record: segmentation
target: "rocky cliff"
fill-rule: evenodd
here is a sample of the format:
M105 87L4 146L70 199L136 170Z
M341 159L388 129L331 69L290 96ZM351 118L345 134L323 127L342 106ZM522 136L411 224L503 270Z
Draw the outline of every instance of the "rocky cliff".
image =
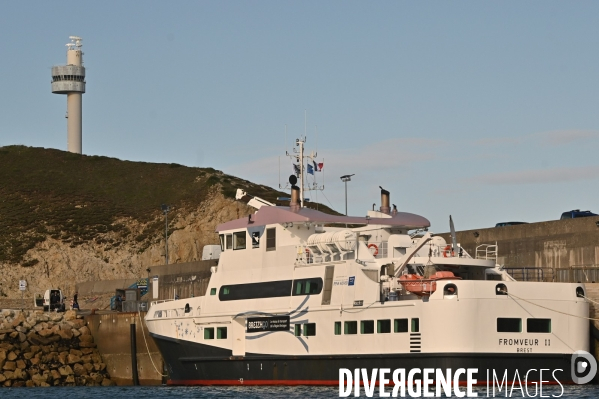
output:
M274 202L278 196L287 194L228 175L210 168L191 168L176 164L158 164L123 161L112 158L74 154L56 150L18 146L0 147L0 297L20 299L19 280L24 279L28 283L26 299L51 287L62 289L70 297L76 283L86 281L145 277L148 266L164 264L165 232L165 218L160 208L161 204L170 204L171 210L168 214L168 247L169 263L187 262L201 259L203 245L219 243L214 229L219 223L246 216L255 210L234 200L235 188L243 188L250 193Z

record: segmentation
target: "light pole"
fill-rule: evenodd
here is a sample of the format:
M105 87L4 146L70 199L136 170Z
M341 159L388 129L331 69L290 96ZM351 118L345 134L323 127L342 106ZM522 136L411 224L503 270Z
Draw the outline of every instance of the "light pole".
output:
M347 182L352 180L350 178L356 174L352 174L350 175L344 175L340 177L341 179L345 184L345 213L346 217L348 215L347 206Z
M165 216L165 264L168 265L168 213L170 210L170 206L162 203L161 208Z

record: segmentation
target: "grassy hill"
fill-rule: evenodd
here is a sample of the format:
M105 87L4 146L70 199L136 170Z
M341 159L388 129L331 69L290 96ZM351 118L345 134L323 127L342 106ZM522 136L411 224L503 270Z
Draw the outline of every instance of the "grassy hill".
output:
M33 266L38 260L22 263L23 257L27 251L49 236L67 243L74 247L90 240L101 242L106 239L104 233L113 232L123 240L115 239L112 245L120 245L128 240L134 240L139 243L147 241L159 234L164 227L162 218L156 218L161 214L160 205L166 203L176 209L196 207L204 200L211 189L219 189L225 197L234 198L236 188L242 188L251 194L276 203L276 196L288 196L288 194L232 176L210 168L187 167L177 164L165 164L124 161L109 157L80 155L58 150L20 146L0 147L0 262L20 263L24 266ZM134 237L125 225L115 222L123 218L131 218L147 224L144 231ZM319 205L320 210L332 212L329 208Z

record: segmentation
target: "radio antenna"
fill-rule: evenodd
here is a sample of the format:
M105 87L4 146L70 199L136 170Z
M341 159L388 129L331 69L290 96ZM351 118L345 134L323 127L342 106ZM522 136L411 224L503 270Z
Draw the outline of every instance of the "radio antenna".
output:
M286 154L288 153L287 142L287 124L285 124L285 146Z

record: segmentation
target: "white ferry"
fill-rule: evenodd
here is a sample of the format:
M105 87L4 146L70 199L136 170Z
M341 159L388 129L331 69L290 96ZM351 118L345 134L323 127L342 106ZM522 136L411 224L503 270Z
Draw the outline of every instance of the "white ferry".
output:
M389 192L381 190L381 208L362 217L334 216L301 206L303 195L294 185L289 208L254 199L258 211L246 217L217 226L222 250L218 265L214 267L205 296L152 303L145 320L151 334L158 345L168 370L170 385L339 385L339 369L388 368L478 369L477 383L486 385L491 371L501 379L506 375L509 382L518 378L529 384L543 380L562 384L571 382L571 355L578 350L589 351L589 308L583 284L516 281L496 263L497 245L481 245L471 257L453 238L451 244L427 231L430 223L423 217L390 209Z

